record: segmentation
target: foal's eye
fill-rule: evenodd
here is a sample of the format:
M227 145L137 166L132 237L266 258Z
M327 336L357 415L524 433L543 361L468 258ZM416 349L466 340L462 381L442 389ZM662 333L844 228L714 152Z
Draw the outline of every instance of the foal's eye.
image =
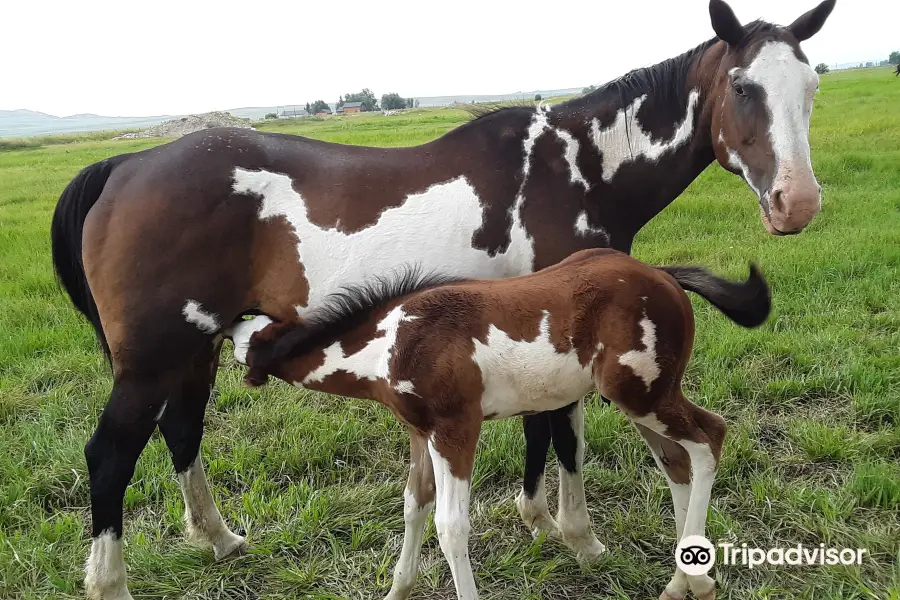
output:
M738 83L734 83L736 84L733 84L733 88L736 94L742 97L746 97L746 92L742 85Z

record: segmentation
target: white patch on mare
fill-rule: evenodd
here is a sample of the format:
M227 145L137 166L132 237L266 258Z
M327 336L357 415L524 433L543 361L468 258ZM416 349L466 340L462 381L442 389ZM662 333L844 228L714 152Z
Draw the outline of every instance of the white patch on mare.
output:
M575 224L575 229L576 233L582 236L595 235L603 236L607 243L609 242L609 237L607 231L601 227L594 227L590 225L586 211L587 210L582 210L578 215Z
M579 150L579 142L572 134L565 130L557 127L554 131L558 137L564 141L565 145L565 150L564 157L569 167L570 173L570 182L582 185L587 192L590 188L590 185L584 177L577 163L577 159Z
M91 551L85 566L85 585L88 598L92 599L113 600L131 600L132 598L127 588L127 577L122 548L122 539L116 537L111 528L104 531L92 540Z
M438 272L478 279L511 277L532 272L534 261L533 243L519 218L520 198L513 207L511 241L506 251L490 256L486 250L472 248L472 238L484 223L484 207L473 186L462 176L430 187L422 193L409 195L402 205L385 209L380 214L376 223L357 232L344 233L335 229L324 229L310 222L305 199L293 187L291 178L286 175L267 171L252 171L235 168L233 187L234 193L261 196L258 215L260 220L283 217L296 235L298 262L303 264L309 288L308 304L296 307L301 318L321 305L327 296L346 286L363 284L370 276L384 274L414 259L423 272Z
M254 333L263 329L273 322L270 318L264 315L259 315L247 320L240 321L224 332L231 338L234 346L234 356L236 361L242 365L246 365L247 355L249 349L251 337Z
M618 111L615 121L605 128L601 128L599 119L594 118L591 123L591 133L594 145L601 154L603 163L602 176L603 180L608 183L612 180L620 167L639 158L655 162L666 153L676 150L692 137L694 130L695 110L699 97L699 90L695 88L689 94L686 113L683 119L676 127L672 138L668 140L653 141L650 133L643 130L636 115L648 95L645 94L634 99L631 105Z
M763 45L745 72L747 78L762 87L765 92L767 110L770 117L769 132L777 166L773 188L777 187L778 182L787 179L807 176L813 178L809 141L809 128L815 90L819 79L813 68L797 58L792 47L785 42L771 41Z
M414 386L412 382L408 380L401 380L394 385L393 389L399 393L404 394L409 394L419 396L415 391Z
M481 371L484 388L481 402L483 414L496 414L496 418L506 418L522 412L538 412L555 409L572 403L593 389L592 362L582 365L574 348L564 353L558 353L550 339L550 314L544 310L537 337L531 341L517 341L491 323L485 343L473 337L474 348L473 359Z
M194 324L199 330L205 333L215 333L220 327L218 314L208 312L203 310L202 306L198 301L189 299L186 303L181 311L187 322Z
M411 321L419 317L406 315L401 304L392 310L377 324L377 330L385 332L383 336L371 339L361 350L351 355L345 355L340 342L336 342L324 349L325 357L323 364L308 374L301 382L294 385L304 385L320 382L330 375L338 371L344 371L362 379L374 380L379 379L389 380L390 361L399 328L401 323ZM399 388L409 384L410 389L412 384L406 380L396 384Z
M652 384L660 375L660 367L657 362L656 347L656 325L645 315L639 323L643 333L641 340L644 350L632 350L620 355L618 361L621 365L630 367L638 377L642 379L649 391Z

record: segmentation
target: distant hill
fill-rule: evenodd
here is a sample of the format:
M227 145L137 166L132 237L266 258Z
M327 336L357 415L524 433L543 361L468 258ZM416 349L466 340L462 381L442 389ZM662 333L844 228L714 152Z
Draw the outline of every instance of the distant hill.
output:
M111 117L92 114L82 114L60 117L35 111L19 109L21 110L0 110L0 137L27 137L43 135L107 130L140 129L148 128L173 118L180 117L185 115L167 115L136 117ZM492 102L515 100L519 99L532 100L537 93L544 98L580 93L581 88L542 90L493 95L460 95L417 98L421 107L432 107L447 106L455 103ZM292 103L278 106L258 107L244 107L226 110L235 116L259 120L269 113L278 112L286 106L294 106ZM305 103L296 103L296 107L302 107Z
M144 128L152 126L172 118L172 116L127 117L110 117L91 114L83 114L61 117L30 110L0 110L0 137L27 137L52 134Z

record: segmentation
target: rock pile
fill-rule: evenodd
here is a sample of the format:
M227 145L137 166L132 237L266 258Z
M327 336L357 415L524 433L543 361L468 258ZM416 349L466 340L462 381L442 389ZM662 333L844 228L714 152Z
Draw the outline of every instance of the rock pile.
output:
M128 139L158 137L179 137L194 132L216 127L227 127L252 128L250 120L233 116L227 112L212 112L203 114L187 116L170 120L138 133L126 133L116 139Z

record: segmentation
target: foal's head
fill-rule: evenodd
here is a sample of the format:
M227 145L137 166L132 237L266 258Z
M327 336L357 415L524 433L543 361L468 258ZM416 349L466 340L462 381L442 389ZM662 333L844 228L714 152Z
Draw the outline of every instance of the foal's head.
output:
M799 233L821 209L821 191L812 169L808 136L814 94L818 88L818 78L799 45L819 31L835 5L835 0L826 0L785 28L758 21L743 27L724 0L710 0L710 12L713 28L726 47L715 76L715 86L712 96L712 135L717 159L725 168L742 176L758 196L764 224L769 232L777 235Z

